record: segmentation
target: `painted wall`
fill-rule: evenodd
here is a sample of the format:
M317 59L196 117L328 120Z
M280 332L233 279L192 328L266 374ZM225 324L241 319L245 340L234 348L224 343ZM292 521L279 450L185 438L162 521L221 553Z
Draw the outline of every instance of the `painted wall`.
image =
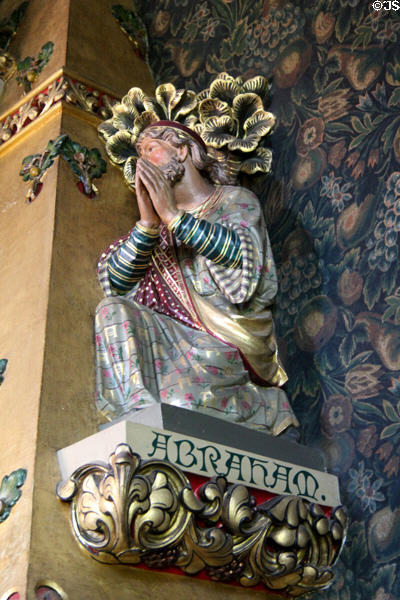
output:
M400 435L400 275L398 257L398 233L400 229L400 2L373 3L367 0L312 0L308 2L277 0L159 0L155 2L136 0L135 5L150 34L150 64L158 83L166 81L198 91L206 87L215 74L224 71L247 78L259 73L274 79L271 107L278 120L272 143L274 151L273 176L267 181L257 181L257 191L263 200L279 272L280 290L276 311L276 322L290 379L286 388L302 425L303 442L323 448L330 470L340 476L343 503L349 508L352 524L340 565L336 587L320 596L325 600L394 600L400 597L399 541L400 525L399 491Z

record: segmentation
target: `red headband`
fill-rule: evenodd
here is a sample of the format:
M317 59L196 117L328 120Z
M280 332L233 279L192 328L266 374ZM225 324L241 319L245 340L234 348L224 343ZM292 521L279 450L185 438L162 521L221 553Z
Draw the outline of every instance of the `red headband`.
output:
M200 136L196 132L192 130L188 127L180 123L173 121L165 120L161 120L150 124L145 129L152 127L162 126L167 127L178 129L184 132L194 139L203 149L207 154L207 148L204 142Z

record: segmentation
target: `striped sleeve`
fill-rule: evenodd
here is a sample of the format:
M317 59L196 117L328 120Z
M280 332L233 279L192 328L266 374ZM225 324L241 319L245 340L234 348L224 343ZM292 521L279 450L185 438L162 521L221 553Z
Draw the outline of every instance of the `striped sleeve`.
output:
M216 264L225 267L234 269L240 268L242 263L241 240L235 231L218 223L213 224L203 219L198 219L187 213L182 213L178 219L174 220L171 229L176 236L180 241L211 261Z
M107 268L110 281L113 288L120 294L124 294L130 290L144 275L150 261L153 250L159 238L159 229L154 229L146 228L137 223L133 229L129 237L121 246L118 251L114 252L109 258Z

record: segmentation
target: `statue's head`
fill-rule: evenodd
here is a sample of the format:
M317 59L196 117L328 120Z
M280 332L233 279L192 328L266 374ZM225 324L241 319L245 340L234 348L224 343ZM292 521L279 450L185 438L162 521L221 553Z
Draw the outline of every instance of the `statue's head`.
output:
M106 145L106 150L112 162L122 169L126 183L134 190L137 154L144 137L154 136L154 139L163 139L175 148L187 147L187 157L183 162L185 170L187 166L186 160L190 160L201 173L215 183L237 183L241 172L250 175L260 172L269 173L273 153L266 146L266 138L274 123L274 116L265 110L269 86L268 82L264 77L258 76L245 81L240 77L234 78L226 73L221 73L210 83L210 87L197 94L193 90L178 89L171 83L160 84L156 89L154 97L148 95L138 87L131 88L121 101L112 106L112 116L101 124L98 129Z
M224 171L216 159L212 158L207 152L207 148L200 136L189 128L179 123L168 121L161 121L147 127L140 135L136 144L138 155L145 158L160 168L171 182L175 183L181 179L185 171L186 160L190 160L193 165L201 174L212 182L227 183Z

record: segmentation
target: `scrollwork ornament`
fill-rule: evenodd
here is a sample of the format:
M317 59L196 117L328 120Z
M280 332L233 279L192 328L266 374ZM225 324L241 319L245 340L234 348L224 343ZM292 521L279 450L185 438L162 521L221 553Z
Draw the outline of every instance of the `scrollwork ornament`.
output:
M236 581L246 588L261 584L270 590L282 592L293 598L329 587L334 577L333 567L340 553L346 535L347 517L343 507L337 507L331 513L297 496L279 496L258 505L246 486L228 484L224 477L218 477L207 482L197 490L193 490L185 474L172 464L161 460L142 461L126 444L120 444L110 458L109 464L99 463L85 465L77 469L68 481L59 483L57 493L60 499L71 504L71 516L74 534L81 545L92 557L104 563L145 564L150 567L159 569L177 566L186 574L195 575L205 570L211 579L219 581Z

